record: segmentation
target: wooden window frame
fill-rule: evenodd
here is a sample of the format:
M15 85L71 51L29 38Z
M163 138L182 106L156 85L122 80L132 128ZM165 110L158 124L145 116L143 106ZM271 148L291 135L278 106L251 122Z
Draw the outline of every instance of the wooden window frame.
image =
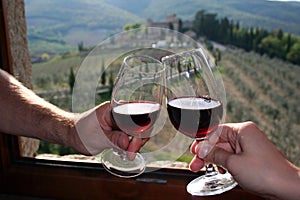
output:
M40 198L67 199L167 199L206 199L202 197L193 197L186 192L186 184L203 172L196 174L187 170L173 169L160 169L150 173L146 173L136 178L127 179L115 177L104 170L101 164L60 161L44 160L24 157L20 156L19 138L16 136L0 133L0 198L10 196L21 198L36 197ZM1 68L12 74L13 72L8 30L4 0L0 0L0 60ZM224 194L215 196L208 199L261 199L246 192L239 187L237 187L232 190Z

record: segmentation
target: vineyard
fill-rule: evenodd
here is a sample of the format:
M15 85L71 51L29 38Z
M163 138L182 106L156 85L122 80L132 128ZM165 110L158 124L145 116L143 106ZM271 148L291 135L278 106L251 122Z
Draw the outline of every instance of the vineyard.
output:
M300 67L277 59L273 59L251 52L246 52L242 50L226 48L221 54L221 58L218 64L220 68L226 91L227 97L227 122L238 122L250 120L255 122L267 135L278 148L296 165L300 166L300 108L299 104L300 88L300 80L298 77L300 74ZM74 68L75 72L79 65L82 58L78 57L68 56L44 63L33 65L33 81L35 88L46 99L64 109L70 109L71 97L68 88L68 76L70 72L70 68ZM41 153L49 152L59 154L69 154L67 150L57 145L41 143L40 150ZM189 160L192 155L185 155ZM108 71L107 76L112 75ZM74 151L70 151L69 153L74 153ZM58 89L63 87L64 90ZM107 81L110 78L106 77Z
M300 88L300 67L282 61L277 59L272 59L250 52L245 52L241 50L229 50L222 52L222 57L220 65L227 94L227 122L237 122L250 120L256 122L278 148L291 160L299 166L300 164L300 134L299 130L300 126L300 108L299 104Z

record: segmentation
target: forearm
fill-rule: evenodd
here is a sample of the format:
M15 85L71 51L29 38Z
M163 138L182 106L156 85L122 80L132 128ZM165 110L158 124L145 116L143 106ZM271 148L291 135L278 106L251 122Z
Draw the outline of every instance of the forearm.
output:
M289 177L285 177L278 181L277 183L273 183L276 187L274 190L274 194L275 198L273 199L288 200L299 200L300 198L300 169L295 167L292 167L295 169L291 171L293 171L293 175Z
M73 114L62 110L47 102L33 93L33 92L25 87L14 78L0 69L0 131L6 133L37 138L50 142L62 144L67 144L72 137L70 135L74 125L74 118Z

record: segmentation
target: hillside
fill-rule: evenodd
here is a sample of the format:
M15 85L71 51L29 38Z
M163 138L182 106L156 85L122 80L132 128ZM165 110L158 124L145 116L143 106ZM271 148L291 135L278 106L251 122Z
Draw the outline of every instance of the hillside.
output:
M300 34L300 29L298 25L300 21L299 15L300 3L294 2L277 2L262 0L243 1L237 0L230 0L226 1L216 0L203 0L199 1L187 0L167 0L161 1L157 0L151 1L149 0L143 1L143 4L138 4L138 0L127 0L125 5L122 0L106 0L104 1L125 10L132 12L133 8L136 12L134 13L143 18L152 18L156 20L161 20L165 18L165 16L175 13L181 18L185 20L193 20L195 13L199 10L205 10L211 13L216 13L221 17L227 17L236 21L240 21L242 26L246 27L250 26L254 27L259 26L271 30L280 27L286 31L291 33Z
M222 53L222 57L220 65L223 73L222 77L225 84L228 104L227 105L227 121L232 122L248 121L249 120L256 122L260 128L264 131L276 146L290 158L293 162L299 166L300 138L299 139L300 117L300 112L298 98L300 94L300 82L297 77L300 72L300 67L281 61L277 59L273 59L253 53L247 53L241 50L235 50L233 51L227 50Z
M287 155L290 160L299 166L300 138L299 139L300 119L300 112L298 98L300 94L300 80L297 78L300 73L300 67L277 59L271 59L265 56L261 56L252 52L245 52L239 49L233 50L227 48L222 52L221 60L219 64L226 91L227 99L227 122L238 122L250 120L256 122L278 148ZM42 95L46 99L64 109L70 109L71 105L71 97L68 88L68 77L71 66L76 72L83 57L76 55L65 57L59 57L46 63L33 64L33 81L34 87L40 91L49 90ZM155 145L163 143L161 137L165 137L165 134L159 134L154 140ZM96 98L101 101L109 99L109 96L103 96L102 94ZM108 52L102 56L106 59L113 54Z
M60 52L64 50L58 47L69 47L65 51L71 50L69 44L76 47L79 42L84 41L86 45L94 45L95 41L98 42L111 33L122 30L122 28L125 24L135 22L142 22L143 20L131 13L100 1L94 0L85 1L81 0L71 0L65 1L55 0L49 1L41 0L25 0L26 14L26 18L28 26L28 34L30 49L35 52L38 51L50 51L54 49L60 51ZM39 45L42 44L42 49Z
M280 28L287 32L300 35L300 15L299 11L300 7L300 3L284 2L277 2L262 0L243 1L235 0L222 1L220 0L203 0L199 1L189 0L145 0L141 1L137 0L90 0L86 1L80 0L73 0L63 1L55 0L51 1L41 0L25 0L26 10L26 15L28 26L28 34L30 49L33 53L53 50L57 52L67 51L76 48L78 43L82 41L88 46L93 45L109 35L121 31L124 25L128 23L145 23L146 19L149 18L158 21L164 20L165 16L175 13L183 20L192 20L196 12L203 9L210 13L217 13L219 17L227 17L235 21L239 21L241 26L250 27L262 27L270 30Z

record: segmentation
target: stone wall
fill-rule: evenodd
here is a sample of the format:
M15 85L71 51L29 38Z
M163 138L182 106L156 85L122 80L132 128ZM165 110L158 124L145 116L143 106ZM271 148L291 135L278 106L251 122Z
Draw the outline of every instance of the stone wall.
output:
M28 48L27 33L27 29L25 15L25 9L24 0L5 0L6 11L8 24L9 35L13 66L14 74L18 80L22 82L27 88L32 88L32 84L31 77L32 67L30 57L30 53ZM33 157L38 148L39 144L39 140L21 137L22 148L21 155L26 156Z

